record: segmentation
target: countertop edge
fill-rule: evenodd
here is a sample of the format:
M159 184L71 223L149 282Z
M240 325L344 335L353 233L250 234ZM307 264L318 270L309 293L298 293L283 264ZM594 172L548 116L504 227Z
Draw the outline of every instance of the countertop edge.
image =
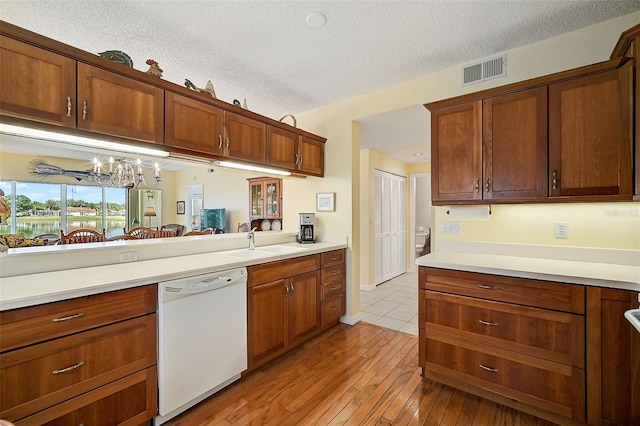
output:
M570 260L561 260L517 257L471 253L463 253L446 252L442 253L433 253L417 258L415 264L420 266L489 274L502 276L560 282L565 283L636 291L640 291L640 266L618 265ZM602 277L609 272L609 278Z
M223 251L184 256L172 258L170 263L165 259L157 259L113 265L92 266L84 268L0 278L0 311L8 310L38 305L146 285L191 276L215 272L228 269L252 266L258 264L317 254L349 247L346 243L331 243L327 242L304 246L305 250L293 253L278 253L253 259L245 259L229 255ZM114 273L113 266L118 266L118 271ZM46 285L41 283L48 279Z

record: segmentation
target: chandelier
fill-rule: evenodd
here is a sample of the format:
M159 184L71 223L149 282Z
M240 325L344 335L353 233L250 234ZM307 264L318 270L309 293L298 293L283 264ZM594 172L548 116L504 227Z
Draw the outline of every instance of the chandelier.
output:
M156 161L150 166L146 164L139 158L118 158L111 156L107 159L94 156L92 160L93 166L93 171L91 175L92 180L103 186L121 187L128 189L144 187L144 188L153 189L157 188L161 180L159 163ZM147 183L144 173L145 168L153 168L153 178L155 182L152 184Z

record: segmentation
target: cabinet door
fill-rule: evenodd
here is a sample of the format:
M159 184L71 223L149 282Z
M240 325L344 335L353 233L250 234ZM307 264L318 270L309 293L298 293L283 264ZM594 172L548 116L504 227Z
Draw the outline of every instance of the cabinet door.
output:
M623 316L626 310L638 307L638 292L594 287L588 287L587 292L587 416L588 424L609 425L640 425L640 355L640 335Z
M305 274L296 276L290 279L289 290L287 294L288 298L289 318L288 343L290 344L310 333L318 329L320 325L319 296L319 281L320 283L319 270Z
M266 164L273 166L292 170L296 170L297 160L296 145L298 137L295 133L284 130L271 126L267 126L266 159Z
M262 181L258 182L250 182L250 218L262 218L264 214L263 205L263 195L264 185Z
M76 62L71 59L22 43L2 35L0 39L0 113L4 115L21 118L68 127L75 127L76 119L75 113L76 69Z
M312 139L304 136L299 136L298 145L298 156L297 160L298 164L298 170L306 174L324 177L324 143Z
M440 109L431 112L432 130L432 199L433 203L451 201L474 200L483 199L481 186L482 174L482 105L481 100L469 103Z
M285 347L286 343L286 327L285 284L289 284L287 280L283 279L249 288L248 293L248 362L249 368L259 360Z
M281 191L281 179L269 179L264 181L264 190L265 196L264 203L265 217L269 219L277 219L281 218L281 208L280 210L282 196Z
M164 116L164 94L162 89L110 72L82 63L78 63L78 103L77 107L78 121L77 128L99 133L161 144L163 143Z
M632 111L632 68L630 64L615 70L550 85L549 94L549 183L551 196L578 196L623 195L632 194Z
M487 99L483 101L483 199L509 199L526 200L547 198L547 87L541 87Z
M195 100L169 92L165 92L165 117L166 121L165 130L165 145L208 154L223 155L223 110L203 102L199 102Z
M246 160L259 163L265 163L265 145L266 125L258 121L229 112L225 112L224 118L225 134L225 155L230 158L237 159Z

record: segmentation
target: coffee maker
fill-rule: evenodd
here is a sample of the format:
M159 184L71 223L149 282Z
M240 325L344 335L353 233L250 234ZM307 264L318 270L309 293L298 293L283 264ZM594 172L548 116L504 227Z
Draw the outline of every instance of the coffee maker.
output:
M314 230L315 226L315 213L299 213L299 236L298 243L315 243L315 234Z

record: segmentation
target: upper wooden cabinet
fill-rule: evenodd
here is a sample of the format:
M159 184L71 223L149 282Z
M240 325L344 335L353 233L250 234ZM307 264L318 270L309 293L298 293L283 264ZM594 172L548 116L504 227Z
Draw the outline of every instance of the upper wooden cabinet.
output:
M431 111L432 131L432 190L433 204L518 203L561 201L600 201L633 200L637 195L638 165L634 159L633 114L633 65L626 57L544 77L425 105Z
M489 200L538 200L547 198L547 87L536 88L483 100L483 198Z
M212 105L167 91L165 91L165 145L199 153L218 155L223 155L223 110Z
M633 136L632 63L628 64L618 69L550 85L549 106L549 139L550 155L549 162L551 197L575 196L601 196L633 195L633 153L632 144Z
M28 31L0 20L0 116L20 125L38 127L65 126L69 132L91 137L91 133L113 137L121 142L160 144L176 156L182 155L205 159L226 158L255 165L267 165L281 168L299 175L324 176L324 145L326 139L285 124L192 91L172 83ZM272 141L267 155L267 128L271 129Z
M163 144L164 114L164 93L162 89L83 63L78 63L78 79L77 128L104 134L160 144Z
M308 175L324 176L324 141L318 140L273 126L267 126L266 164L276 167L284 168L293 172L301 172Z
M224 127L225 131L224 142L224 156L232 159L245 160L260 163L265 163L265 146L266 124L225 110L224 119Z
M60 55L26 44L4 36L0 36L0 113L4 115L72 128L76 127L76 61Z
M482 178L482 143L481 139L482 125L482 105L480 101L476 101L432 111L431 119L432 123L432 203L467 200L482 200L481 182Z

